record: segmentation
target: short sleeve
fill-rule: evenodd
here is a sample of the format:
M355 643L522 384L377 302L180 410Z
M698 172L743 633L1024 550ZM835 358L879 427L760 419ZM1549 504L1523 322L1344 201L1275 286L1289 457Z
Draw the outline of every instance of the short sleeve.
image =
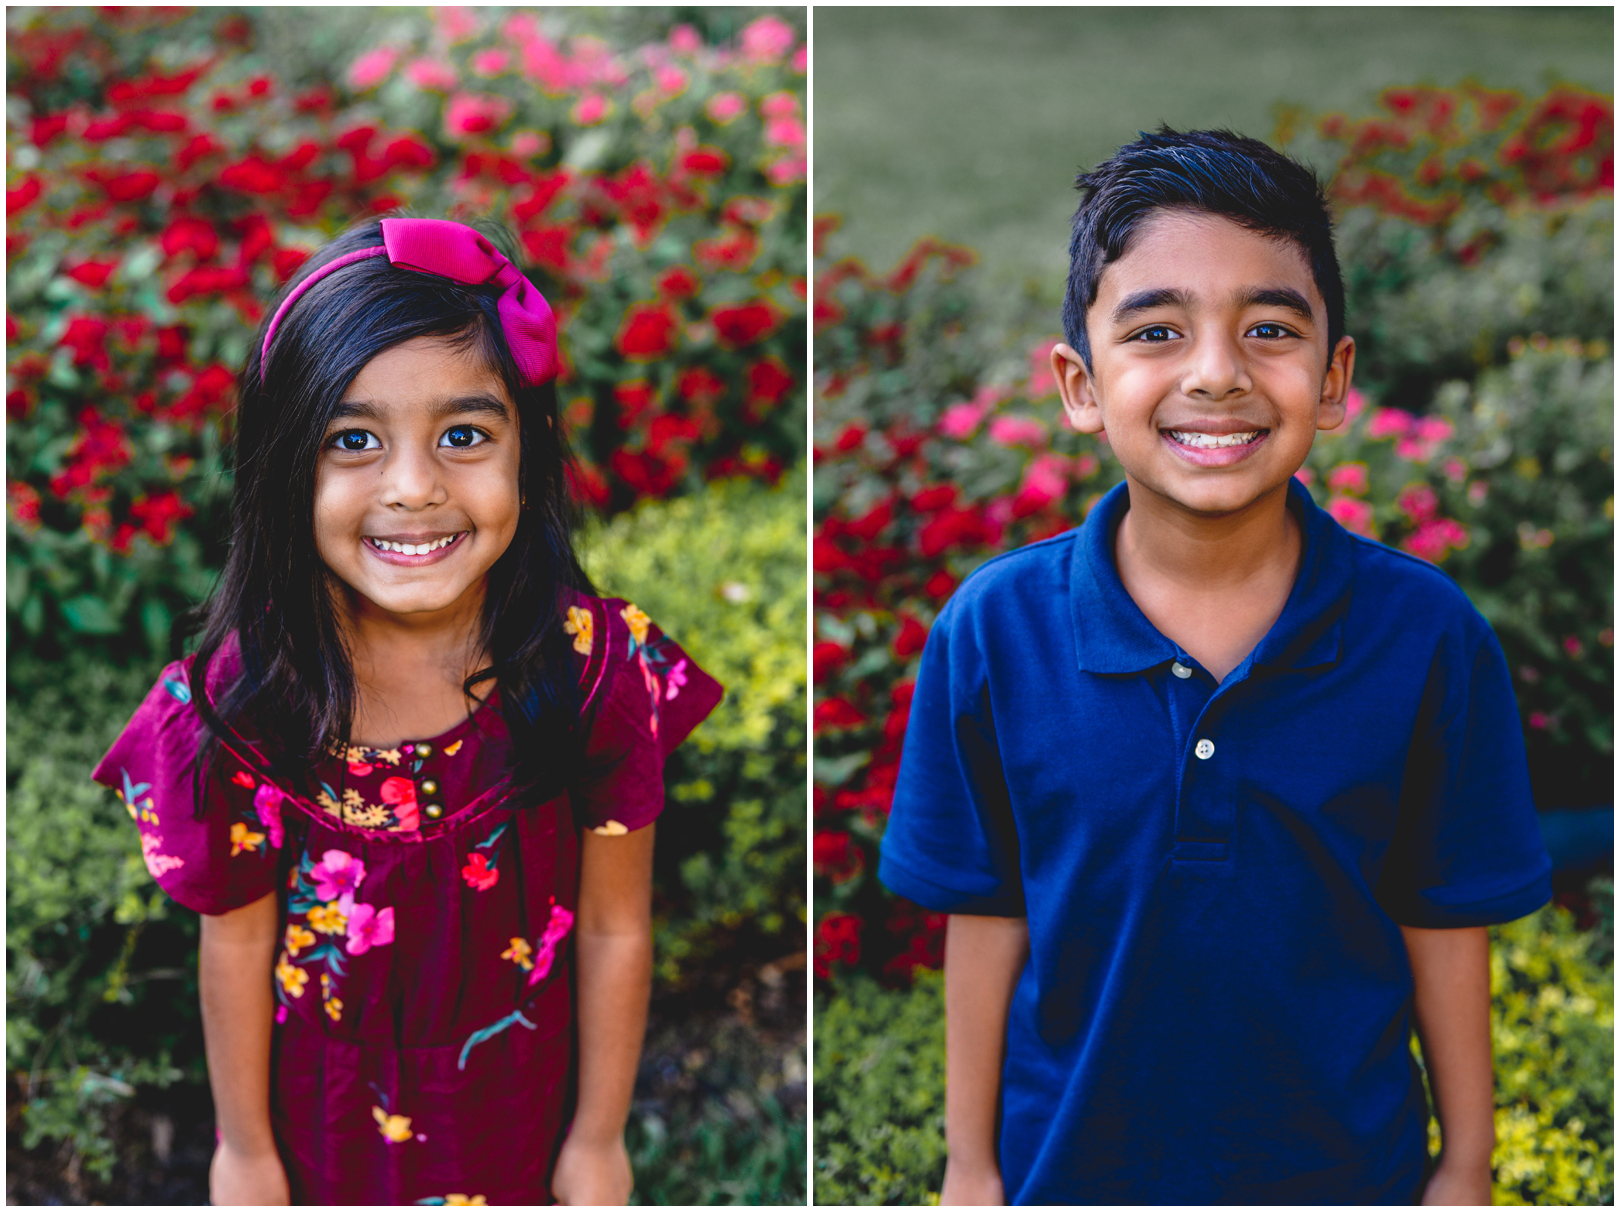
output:
M93 779L115 790L135 823L146 867L161 887L179 903L203 914L218 915L251 903L277 888L277 852L283 842L280 792L254 775L226 761L208 783L204 814L196 815L193 775L199 733L205 728L192 704L186 665L177 661L166 669L93 773Z
M1428 928L1472 927L1512 921L1537 909L1551 899L1551 862L1542 838L1532 798L1522 729L1506 663L1494 633L1480 620L1481 637L1453 646L1444 641L1433 661L1404 776L1397 829L1376 890L1382 906L1399 924Z
M913 696L890 818L881 847L879 878L894 893L938 912L1015 917L1026 914L1011 804L997 745L984 664L959 599L946 607L926 641Z
M591 614L592 625L583 625L581 616L571 614L577 638L583 632L606 648L601 666L588 662L586 670L598 672L583 709L590 728L586 749L587 767L594 772L577 792L584 826L601 835L625 834L650 824L661 812L664 800L663 768L666 758L721 703L723 687L703 670L633 604L618 600L597 600L572 611Z

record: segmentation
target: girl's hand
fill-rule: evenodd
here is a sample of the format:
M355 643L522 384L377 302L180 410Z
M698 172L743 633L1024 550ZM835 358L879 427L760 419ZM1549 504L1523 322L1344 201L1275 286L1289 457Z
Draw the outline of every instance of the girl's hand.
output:
M588 1143L570 1133L561 1150L551 1183L553 1195L561 1205L598 1206L621 1206L627 1203L632 1192L633 1178L630 1162L621 1137L599 1144Z
M1437 1170L1426 1185L1420 1205L1471 1206L1492 1205L1492 1176L1489 1162L1481 1166L1449 1168L1444 1156Z
M210 1203L220 1206L290 1205L289 1185L280 1158L274 1150L252 1155L245 1155L233 1150L222 1140L216 1148L210 1171Z
M1007 1204L999 1171L994 1163L977 1167L960 1164L948 1154L947 1165L939 1201L940 1206L989 1205L999 1206Z

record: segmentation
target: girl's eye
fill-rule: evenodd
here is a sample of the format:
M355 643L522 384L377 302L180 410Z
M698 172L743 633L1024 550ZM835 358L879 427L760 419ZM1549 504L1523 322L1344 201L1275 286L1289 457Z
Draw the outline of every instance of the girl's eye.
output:
M1252 327L1251 334L1269 340L1276 340L1289 337L1296 336L1293 332L1281 324L1270 322L1265 322Z
M381 444L376 436L365 430L354 429L341 432L334 436L330 445L338 450L355 452L380 448Z
M441 445L460 448L467 448L475 446L487 440L487 436L477 428L472 426L455 426L446 431L441 441Z
M1155 344L1171 340L1176 336L1176 331L1167 325L1152 325L1136 333L1133 340L1146 342Z

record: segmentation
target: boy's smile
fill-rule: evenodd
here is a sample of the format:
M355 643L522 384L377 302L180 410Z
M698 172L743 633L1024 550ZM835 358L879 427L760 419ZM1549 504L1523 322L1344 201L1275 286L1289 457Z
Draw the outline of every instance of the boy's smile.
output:
M455 350L442 339L426 337L407 341L374 357L349 386L324 438L316 476L315 523L317 549L328 568L354 593L350 606L359 617L374 613L424 626L479 608L485 576L513 539L519 515L519 434L516 408L499 376L472 356Z
M1090 373L1074 350L1062 343L1052 354L1069 421L1083 433L1104 431L1131 484L1133 506L1169 506L1173 511L1206 517L1244 511L1265 499L1280 502L1288 481L1303 463L1318 429L1332 429L1343 420L1354 350L1352 339L1343 337L1329 358L1326 309L1304 255L1294 243L1262 235L1208 213L1162 210L1145 217L1127 253L1106 267L1086 319L1093 363Z

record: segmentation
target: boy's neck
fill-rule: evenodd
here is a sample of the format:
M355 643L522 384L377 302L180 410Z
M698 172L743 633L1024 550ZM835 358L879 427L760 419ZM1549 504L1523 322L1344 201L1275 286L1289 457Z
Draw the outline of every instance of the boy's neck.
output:
M1301 526L1287 504L1287 484L1240 511L1216 517L1194 515L1128 479L1129 508L1118 526L1113 553L1123 586L1150 622L1220 680L1246 657L1281 614L1298 571L1302 549Z

